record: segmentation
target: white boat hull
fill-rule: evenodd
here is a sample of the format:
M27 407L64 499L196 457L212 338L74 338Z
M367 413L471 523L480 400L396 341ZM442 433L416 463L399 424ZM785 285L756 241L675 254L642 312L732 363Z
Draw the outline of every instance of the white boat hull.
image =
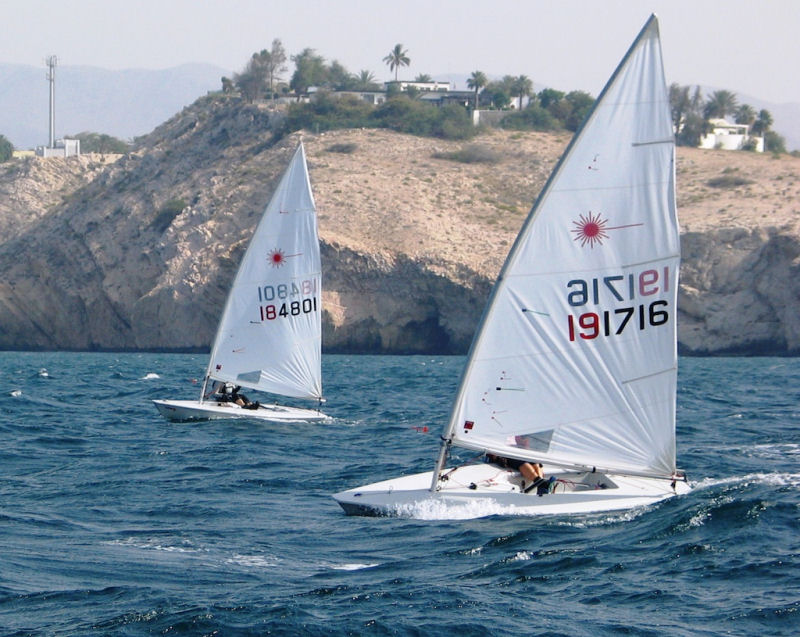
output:
M258 409L245 409L233 403L201 402L197 400L152 400L163 417L171 421L187 421L217 419L233 419L237 418L256 419L274 422L304 422L329 420L331 418L320 411L279 405L260 405Z
M348 515L396 516L422 518L476 518L491 515L556 515L624 510L653 504L676 495L688 493L691 487L684 481L676 481L673 488L671 480L586 472L560 472L545 465L545 475L555 477L553 491L539 496L535 490L525 494L521 488L521 477L519 473L487 464L478 464L443 470L448 479L440 482L440 489L434 493L430 491L432 471L374 483L337 493L333 496Z

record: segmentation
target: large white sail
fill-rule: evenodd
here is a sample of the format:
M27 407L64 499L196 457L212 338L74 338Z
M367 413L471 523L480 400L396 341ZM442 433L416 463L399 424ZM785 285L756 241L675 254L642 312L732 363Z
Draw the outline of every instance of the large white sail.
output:
M210 378L276 394L300 398L321 398L321 270L315 205L310 185L304 149L300 144L267 207L248 246L230 291L212 350L208 370Z
M472 348L447 430L454 444L515 457L656 475L669 475L675 471L676 305L680 245L674 194L674 139L656 19L651 17L596 102L593 112L575 138L534 206L502 270Z

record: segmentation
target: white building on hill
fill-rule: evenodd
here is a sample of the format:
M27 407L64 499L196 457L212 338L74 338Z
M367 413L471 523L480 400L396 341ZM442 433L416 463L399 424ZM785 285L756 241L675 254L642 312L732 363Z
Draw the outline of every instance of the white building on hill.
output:
M712 131L701 138L699 148L709 149L740 150L749 142L754 143L756 152L763 152L764 148L764 138L751 135L748 132L748 126L744 124L733 124L724 119L710 119L709 122L712 127Z
M44 158L55 157L68 157L80 155L80 140L76 139L61 139L55 140L54 147L44 146L38 146L36 149L36 155Z

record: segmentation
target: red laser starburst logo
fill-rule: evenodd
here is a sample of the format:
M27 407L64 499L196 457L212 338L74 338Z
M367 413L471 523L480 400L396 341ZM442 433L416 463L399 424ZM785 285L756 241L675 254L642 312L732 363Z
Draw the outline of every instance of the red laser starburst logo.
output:
M572 222L575 227L570 231L575 234L574 240L580 243L581 247L585 247L588 244L590 248L594 248L595 244L603 245L603 241L609 237L608 231L643 226L643 223L628 224L617 226L608 226L608 220L603 218L600 214L589 211L588 215L580 214L578 220Z
M590 211L587 216L580 214L578 221L572 221L575 228L571 230L575 235L574 240L579 241L582 247L588 244L591 249L596 243L602 245L603 240L609 237L606 232L607 220L603 219L600 214L595 214Z
M286 264L286 260L292 257L302 256L302 253L292 254L287 255L280 248L276 248L270 252L267 258L270 264L274 267L281 267Z
M286 257L282 250L276 248L270 253L268 257L269 261L273 267L282 267L285 263Z

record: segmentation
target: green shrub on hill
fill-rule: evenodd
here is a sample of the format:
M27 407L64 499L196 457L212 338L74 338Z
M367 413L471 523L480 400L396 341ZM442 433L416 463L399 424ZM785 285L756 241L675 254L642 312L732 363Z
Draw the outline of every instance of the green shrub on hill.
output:
M131 149L128 143L110 135L92 132L82 132L71 137L71 138L80 140L80 147L81 153L125 154Z
M456 105L448 105L441 108L399 95L388 100L375 109L373 117L376 126L419 136L437 137L445 139L466 139L476 134L465 108Z
M280 136L299 130L305 129L317 132L336 129L355 128L385 128L414 135L436 137L447 139L467 139L476 133L466 110L459 105L448 105L441 108L412 99L404 95L398 95L387 100L379 106L375 107L353 96L336 97L326 93L320 93L309 102L290 105Z
M501 126L506 129L513 130L530 130L530 129L543 131L554 130L562 128L562 124L554 118L550 111L537 105L533 105L521 111L512 112L505 116L501 122Z
M316 95L314 99L306 103L296 103L289 106L282 133L287 134L298 130L305 129L317 132L338 129L370 127L370 117L374 109L371 105L353 96L334 97L325 91Z
M490 148L476 144L472 144L455 151L445 152L434 152L432 157L438 159L444 159L468 164L483 163L493 164L498 163L501 159L501 155L496 151Z

